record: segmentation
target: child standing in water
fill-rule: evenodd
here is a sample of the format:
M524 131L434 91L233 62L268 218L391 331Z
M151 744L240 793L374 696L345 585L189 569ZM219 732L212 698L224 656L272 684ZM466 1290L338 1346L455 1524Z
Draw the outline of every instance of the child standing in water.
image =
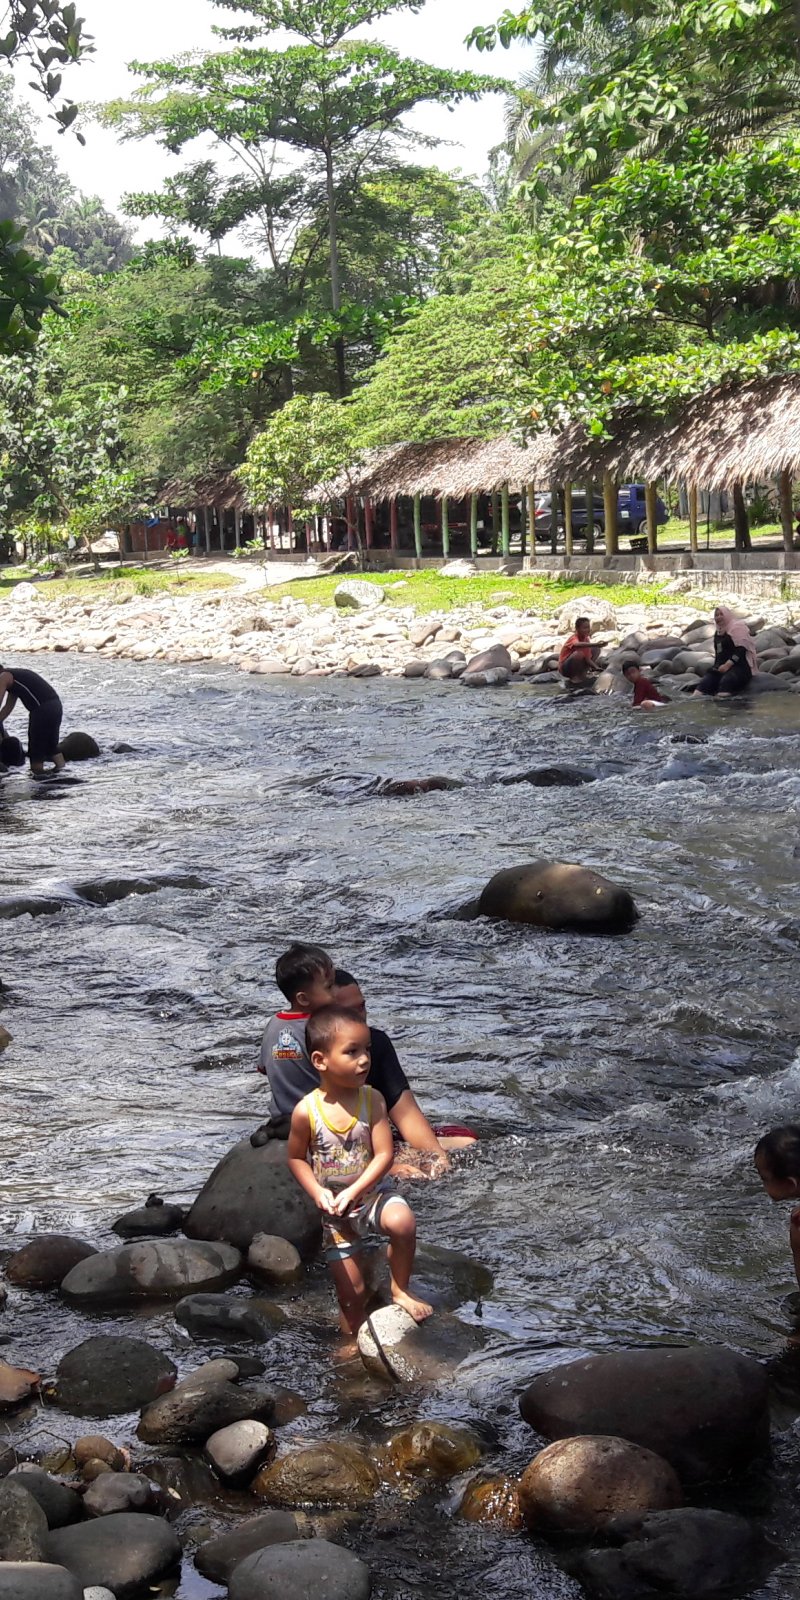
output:
M366 1081L370 1066L370 1037L367 1025L341 1006L328 1005L313 1014L307 1022L306 1042L311 1061L320 1078L320 1087L305 1096L293 1110L288 1149L289 1167L297 1180L322 1211L325 1252L337 1293L343 1330L355 1336L366 1315L366 1291L362 1265L363 1253L387 1240L392 1299L419 1322L431 1314L431 1306L409 1294L409 1285L416 1247L416 1222L408 1203L383 1182L393 1162L393 1141L385 1101Z
M755 1165L768 1196L775 1202L796 1200L798 1204L791 1212L789 1224L789 1237L797 1280L800 1286L800 1126L790 1124L773 1129L759 1140L755 1152Z

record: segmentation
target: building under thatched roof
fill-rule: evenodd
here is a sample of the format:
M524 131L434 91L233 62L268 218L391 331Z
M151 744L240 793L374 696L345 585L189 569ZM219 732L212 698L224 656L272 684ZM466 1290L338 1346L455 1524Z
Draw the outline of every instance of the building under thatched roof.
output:
M332 500L354 494L364 500L379 502L420 495L461 500L475 494L488 494L500 490L506 483L513 492L522 492L527 484L541 478L549 463L553 442L550 434L541 434L525 445L520 445L509 435L487 440L463 437L419 443L406 443L369 452L331 483L320 488L320 499Z
M234 473L220 469L196 476L192 480L173 479L161 489L161 502L173 508L192 510L203 507L217 508L221 511L245 508L246 496L244 486Z

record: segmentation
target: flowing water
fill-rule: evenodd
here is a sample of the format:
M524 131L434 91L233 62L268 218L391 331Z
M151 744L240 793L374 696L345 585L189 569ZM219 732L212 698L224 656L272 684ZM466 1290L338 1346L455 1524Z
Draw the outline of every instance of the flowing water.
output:
M192 1198L216 1159L263 1116L265 1084L253 1071L263 1021L276 1004L274 957L295 936L322 942L363 981L372 1020L390 1032L420 1100L434 1119L471 1121L482 1135L479 1155L444 1181L414 1189L420 1236L476 1257L495 1273L482 1313L488 1339L457 1379L428 1396L423 1413L479 1427L489 1468L517 1470L532 1452L514 1397L533 1372L582 1352L638 1344L720 1341L773 1361L777 1399L773 1466L720 1503L745 1505L792 1551L759 1594L790 1598L799 1588L800 1373L780 1350L792 1320L784 1298L793 1285L784 1208L770 1207L752 1169L752 1147L762 1130L800 1115L800 899L796 845L800 773L800 701L787 695L723 707L693 702L637 718L616 700L573 700L534 687L469 694L450 684L253 679L220 667L156 667L61 656L45 667L63 692L68 726L89 728L105 748L124 739L135 752L70 770L71 781L38 786L22 774L2 780L2 1000L14 1044L0 1059L0 1211L3 1243L14 1246L36 1229L74 1230L108 1243L111 1219L155 1189L174 1199ZM569 1597L582 1593L541 1545L459 1523L441 1491L405 1502L390 1493L345 1538L373 1564L377 1596ZM643 916L630 936L597 940L451 916L498 868L542 855L587 863L632 888ZM297 1313L267 1349L267 1372L299 1388L311 1407L295 1431L376 1438L420 1412L419 1400L332 1375L328 1345ZM61 1353L101 1324L44 1297L18 1298L4 1318L8 1358L52 1372ZM394 800L364 795L361 777L434 774L464 779L463 789ZM573 789L502 786L501 775L563 761L597 772L597 782ZM188 1365L198 1356L165 1311L142 1321L142 1330ZM178 1595L218 1594L186 1567Z

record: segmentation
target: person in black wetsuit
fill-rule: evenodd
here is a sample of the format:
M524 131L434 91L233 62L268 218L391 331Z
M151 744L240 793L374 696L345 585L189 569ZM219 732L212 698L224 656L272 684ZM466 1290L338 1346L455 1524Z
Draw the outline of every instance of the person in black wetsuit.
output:
M63 713L61 701L55 689L38 673L25 668L12 669L0 667L0 729L19 701L29 713L28 744L28 757L33 775L44 775L46 762L52 762L55 770L60 770L66 764L58 748L61 722Z
M750 633L746 623L741 618L737 618L730 608L719 605L714 612L716 630L714 637L714 667L705 673L694 691L695 695L726 698L747 688L757 667L757 658Z

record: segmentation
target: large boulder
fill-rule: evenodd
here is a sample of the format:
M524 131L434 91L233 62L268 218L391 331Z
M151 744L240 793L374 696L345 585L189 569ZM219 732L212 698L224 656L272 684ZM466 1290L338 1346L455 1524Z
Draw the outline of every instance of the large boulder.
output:
M16 1475L0 1481L0 1561L48 1561L48 1525L44 1510Z
M62 1565L74 1574L85 1587L96 1585L110 1587L117 1600L135 1600L179 1564L182 1546L173 1528L162 1518L140 1513L119 1513L102 1517L53 1532L48 1537L49 1559Z
M354 1508L367 1505L373 1500L379 1485L378 1474L369 1457L354 1444L328 1440L305 1445L273 1462L259 1473L252 1485L253 1494L277 1506L293 1509L300 1505L322 1505Z
M464 677L483 673L496 668L502 668L510 675L514 669L510 652L506 646L498 643L490 646L468 659L464 673Z
M84 732L77 731L68 734L63 737L58 749L66 761L82 761L98 757L100 753L99 747L93 737Z
M384 592L381 586L361 579L353 578L342 581L334 590L334 602L339 609L367 610L377 608L384 601Z
M477 914L559 930L565 929L601 933L627 931L639 915L629 891L587 868L567 863L538 860L531 863L505 869L495 874L483 890L478 901Z
M78 1579L64 1568L50 1563L32 1562L17 1563L0 1561L0 1600L84 1600L84 1588Z
M615 1544L612 1548L591 1549L580 1556L573 1571L589 1591L608 1600L644 1600L651 1596L691 1596L693 1600L748 1587L760 1578L769 1556L762 1534L743 1518L710 1509L683 1508L650 1513L641 1517L620 1519L606 1531Z
M178 1371L171 1359L144 1341L126 1337L100 1335L87 1340L66 1354L59 1364L56 1375L56 1400L60 1406L78 1416L88 1415L105 1417L137 1410L174 1386Z
M723 1347L652 1348L596 1354L537 1375L519 1400L522 1417L538 1432L555 1439L582 1434L610 1434L630 1440L666 1458L686 1482L717 1478L745 1466L766 1447L769 1433L767 1379L763 1368L753 1359Z
M295 1541L301 1536L297 1520L292 1513L280 1510L269 1510L237 1523L227 1531L204 1542L195 1554L195 1565L202 1576L217 1584L227 1584L236 1566L247 1557L273 1544Z
M617 1515L671 1509L682 1504L681 1484L669 1463L651 1451L619 1438L598 1435L561 1439L545 1448L524 1471L519 1486L520 1509L528 1529L573 1534L601 1532Z
M585 616L590 620L592 634L615 629L617 624L616 613L609 601L599 596L583 594L569 600L560 610L557 616L558 629L567 634L574 631L577 618Z
M49 1530L62 1527L80 1519L82 1515L82 1500L75 1490L59 1482L35 1464L25 1462L15 1467L9 1477L8 1482L18 1481L39 1505L45 1516Z
M57 1287L74 1266L93 1255L97 1254L96 1248L82 1239L67 1235L42 1233L12 1254L4 1265L7 1280L16 1286L31 1289L48 1289Z
M240 1252L231 1245L213 1240L198 1241L196 1233L190 1241L153 1240L129 1244L93 1255L73 1268L62 1281L61 1292L69 1299L85 1303L125 1304L144 1299L179 1297L190 1291L216 1290L229 1286L241 1276L242 1260Z
M234 1380L239 1371L233 1362L216 1360L185 1379L169 1393L152 1402L143 1409L137 1432L143 1442L161 1446L203 1442L216 1431L243 1420L273 1421L276 1407L275 1390L257 1381L238 1383Z
M368 1600L371 1592L370 1568L351 1552L324 1539L313 1539L273 1545L245 1558L233 1571L229 1585L229 1600L309 1600L313 1596L315 1600Z
M276 1234L292 1243L305 1260L317 1250L322 1235L318 1210L288 1171L286 1142L275 1140L255 1149L248 1138L233 1147L214 1169L192 1207L184 1224L184 1230L189 1238L225 1240L246 1252L258 1232Z

